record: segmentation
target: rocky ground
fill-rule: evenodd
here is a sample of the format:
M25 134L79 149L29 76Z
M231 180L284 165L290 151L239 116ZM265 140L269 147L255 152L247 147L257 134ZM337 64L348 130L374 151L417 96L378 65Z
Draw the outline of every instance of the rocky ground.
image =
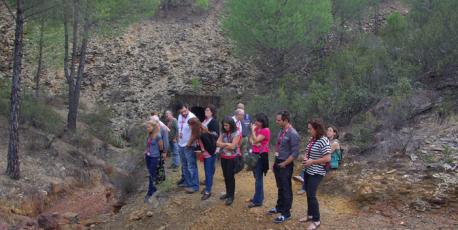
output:
M279 225L272 223L272 217L265 215L266 210L273 206L276 201L276 189L274 177L271 171L266 175L264 184L265 192L265 203L261 208L247 209L245 200L252 197L254 190L254 179L251 172L244 171L236 176L236 198L234 204L230 207L225 206L218 198L224 190L224 184L219 163L216 172L212 198L206 201L200 201L200 194L188 195L180 188L172 188L168 191L161 191L158 195L157 201L148 205L143 204L143 196L146 191L146 182L137 194L131 198L118 214L104 222L93 227L97 229L304 229L307 225L297 221L304 216L306 205L306 197L302 195L295 195L292 213L292 219L284 224ZM322 229L455 229L458 225L457 207L448 207L425 212L412 210L397 200L374 199L369 202L357 200L358 195L346 194L344 188L340 187L339 180L344 181L345 186L354 187L343 177L352 172L352 167L345 166L343 170L333 171L326 179L320 188L319 196L322 215ZM393 182L386 178L387 186L394 187L400 182ZM398 172L385 172L386 177L396 176ZM300 189L300 183L293 183L294 192ZM169 178L177 179L177 173L169 173ZM350 160L347 164L355 165L354 161ZM199 173L203 171L201 164ZM146 181L147 178L138 178Z

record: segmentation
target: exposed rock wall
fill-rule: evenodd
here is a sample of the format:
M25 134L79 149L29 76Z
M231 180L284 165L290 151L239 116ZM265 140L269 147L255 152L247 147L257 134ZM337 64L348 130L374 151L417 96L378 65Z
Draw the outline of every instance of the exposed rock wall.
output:
M89 63L83 86L85 95L113 108L116 114L115 127L123 126L126 120L137 120L153 110L161 111L169 106L172 98L178 94L219 95L224 97L231 96L240 96L244 92L255 88L255 71L253 67L236 59L231 53L231 48L228 42L224 39L219 24L223 2L219 1L205 14L193 12L189 9L175 9L177 16L170 19L157 18L132 27L122 36L102 42L98 42L89 49Z

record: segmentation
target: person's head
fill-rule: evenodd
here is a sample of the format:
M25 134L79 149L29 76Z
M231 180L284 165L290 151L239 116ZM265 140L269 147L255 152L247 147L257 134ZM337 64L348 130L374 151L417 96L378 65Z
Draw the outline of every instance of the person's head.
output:
M188 112L189 114L188 106L186 104L180 103L179 103L177 107L179 112L182 116L187 116Z
M267 128L269 127L269 123L267 115L263 113L258 113L257 115L256 113L255 119L255 123L258 128Z
M150 118L150 120L155 120L153 121L159 122L160 120L158 115L152 115Z
M324 136L325 134L324 126L323 125L321 121L317 120L312 120L307 122L308 130L309 134L313 137L317 139L318 139Z
M289 123L290 125L290 112L286 110L285 110L277 113L276 118L276 124L281 127L286 127Z
M172 111L168 110L166 112L166 117L168 120L172 120L174 118L173 115Z
M339 138L339 136L337 128L333 126L329 126L331 127L328 127L326 135L330 140L337 139Z
M190 127L191 131L191 136L190 143L198 139L203 132L208 132L206 128L205 128L197 117L193 117L188 120L188 123Z
M148 120L146 123L147 132L151 135L155 135L159 130L159 123L155 120Z
M158 112L154 111L152 113L151 111L151 116L157 116L160 114Z
M236 109L235 112L235 118L239 121L243 121L245 113L243 109Z
M223 133L224 132L228 132L231 133L236 132L237 128L233 119L229 116L228 116L224 118L221 124Z
M205 117L208 118L212 118L210 117L216 118L216 115L217 111L215 106L211 104L210 104L206 107L205 112Z
M236 109L240 109L245 110L245 107L243 103L238 103Z

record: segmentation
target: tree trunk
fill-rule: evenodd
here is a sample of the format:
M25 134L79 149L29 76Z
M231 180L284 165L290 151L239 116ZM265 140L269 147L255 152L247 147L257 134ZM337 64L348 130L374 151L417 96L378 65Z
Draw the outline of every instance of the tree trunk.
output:
M88 39L89 35L90 25L89 17L87 13L84 14L84 24L82 34L83 38L81 44L81 46L78 50L78 30L80 19L79 11L81 10L79 0L73 0L73 29L72 34L73 38L72 43L72 56L70 68L70 72L68 69L68 55L69 57L68 48L68 12L66 9L64 0L64 27L65 39L64 70L67 80L69 91L69 109L67 119L67 128L71 131L76 131L76 127L78 110L80 93L81 83L84 71ZM77 59L79 49L79 63Z
M35 79L35 97L38 98L39 96L39 85L42 68L42 64L43 48L44 38L43 40L44 30L44 25L45 19L43 16L41 19L40 31L39 50L38 63L36 75L34 81Z
M20 163L18 155L19 137L18 129L19 123L18 125L20 98L20 82L22 63L22 55L23 57L22 49L23 43L24 5L24 0L17 0L17 11L16 20L15 39L13 59L13 66L12 87L10 103L9 130L9 141L7 161L7 168L6 173L10 178L15 179L20 179Z

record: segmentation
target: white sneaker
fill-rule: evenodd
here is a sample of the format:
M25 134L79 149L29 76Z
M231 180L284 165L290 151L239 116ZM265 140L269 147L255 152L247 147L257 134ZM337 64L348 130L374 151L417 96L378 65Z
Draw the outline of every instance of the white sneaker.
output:
M302 183L304 182L303 178L300 176L294 176L293 179Z

